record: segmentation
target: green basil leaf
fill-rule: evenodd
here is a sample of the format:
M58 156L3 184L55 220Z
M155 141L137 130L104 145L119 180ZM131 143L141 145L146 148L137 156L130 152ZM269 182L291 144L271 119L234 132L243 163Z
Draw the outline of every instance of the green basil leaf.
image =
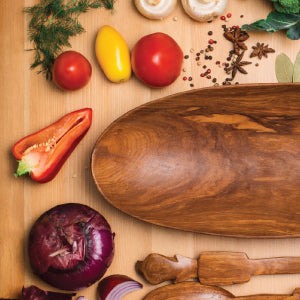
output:
M279 83L286 83L293 82L293 78L294 66L290 59L286 54L282 53L276 57L275 66L275 70L277 79Z
M300 50L297 55L296 60L294 65L293 78L293 82L300 82Z

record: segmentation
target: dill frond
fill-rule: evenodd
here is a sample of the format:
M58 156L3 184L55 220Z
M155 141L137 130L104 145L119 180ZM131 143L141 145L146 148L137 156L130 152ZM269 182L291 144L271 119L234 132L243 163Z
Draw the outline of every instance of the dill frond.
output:
M24 13L28 15L30 19L28 27L28 37L33 46L30 50L35 51L34 60L30 67L33 69L39 67L38 73L44 73L47 79L52 79L51 69L56 58L61 52L64 47L71 47L69 40L72 37L84 32L84 29L78 20L79 15L88 11L88 10L103 7L112 10L115 0L70 0L65 5L64 0L40 0L39 3L33 6L24 8Z

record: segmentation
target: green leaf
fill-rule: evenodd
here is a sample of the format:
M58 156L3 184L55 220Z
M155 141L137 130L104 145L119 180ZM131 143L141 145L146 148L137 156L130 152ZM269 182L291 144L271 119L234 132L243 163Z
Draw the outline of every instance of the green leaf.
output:
M296 60L294 65L293 76L293 82L300 82L300 50L297 55Z
M295 14L289 13L282 13L275 11L271 11L267 17L266 20L262 19L250 24L246 24L242 26L242 30L255 31L266 31L270 33L273 33L277 31L287 29L287 37L293 40L300 39L300 13Z
M292 40L296 40L300 39L300 22L299 22L293 26L289 27L291 28L287 31L287 37Z
M275 66L275 70L277 79L279 83L284 83L293 82L293 76L294 68L293 64L290 59L286 54L282 53L276 57Z

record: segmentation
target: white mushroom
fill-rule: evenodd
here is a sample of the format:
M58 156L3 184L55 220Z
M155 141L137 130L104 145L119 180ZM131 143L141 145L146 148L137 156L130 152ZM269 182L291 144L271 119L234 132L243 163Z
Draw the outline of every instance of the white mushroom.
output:
M171 14L171 13L175 8L177 4L177 0L134 0L136 7L141 14L150 19L162 19L166 17Z
M183 7L186 13L193 19L201 22L213 20L213 18L221 15L227 6L228 0L181 0L182 4Z

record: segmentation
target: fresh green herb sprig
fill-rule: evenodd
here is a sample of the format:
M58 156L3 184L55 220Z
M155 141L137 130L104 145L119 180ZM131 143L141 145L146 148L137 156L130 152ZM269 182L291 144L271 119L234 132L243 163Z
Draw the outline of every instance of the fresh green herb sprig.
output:
M266 19L261 19L254 22L250 24L246 24L242 26L242 30L253 31L264 31L272 33L282 30L286 30L286 36L292 40L296 40L300 39L300 0L270 0L274 5L275 10L270 12Z
M63 0L40 0L38 4L30 7L26 7L24 11L30 18L28 32L29 40L33 43L34 47L31 50L35 51L34 61L30 67L32 68L40 67L39 73L45 74L47 79L52 79L51 70L56 57L58 56L64 47L71 47L69 40L72 37L84 32L84 29L78 20L79 15L86 12L90 9L104 7L113 10L114 0L71 0L65 4Z

